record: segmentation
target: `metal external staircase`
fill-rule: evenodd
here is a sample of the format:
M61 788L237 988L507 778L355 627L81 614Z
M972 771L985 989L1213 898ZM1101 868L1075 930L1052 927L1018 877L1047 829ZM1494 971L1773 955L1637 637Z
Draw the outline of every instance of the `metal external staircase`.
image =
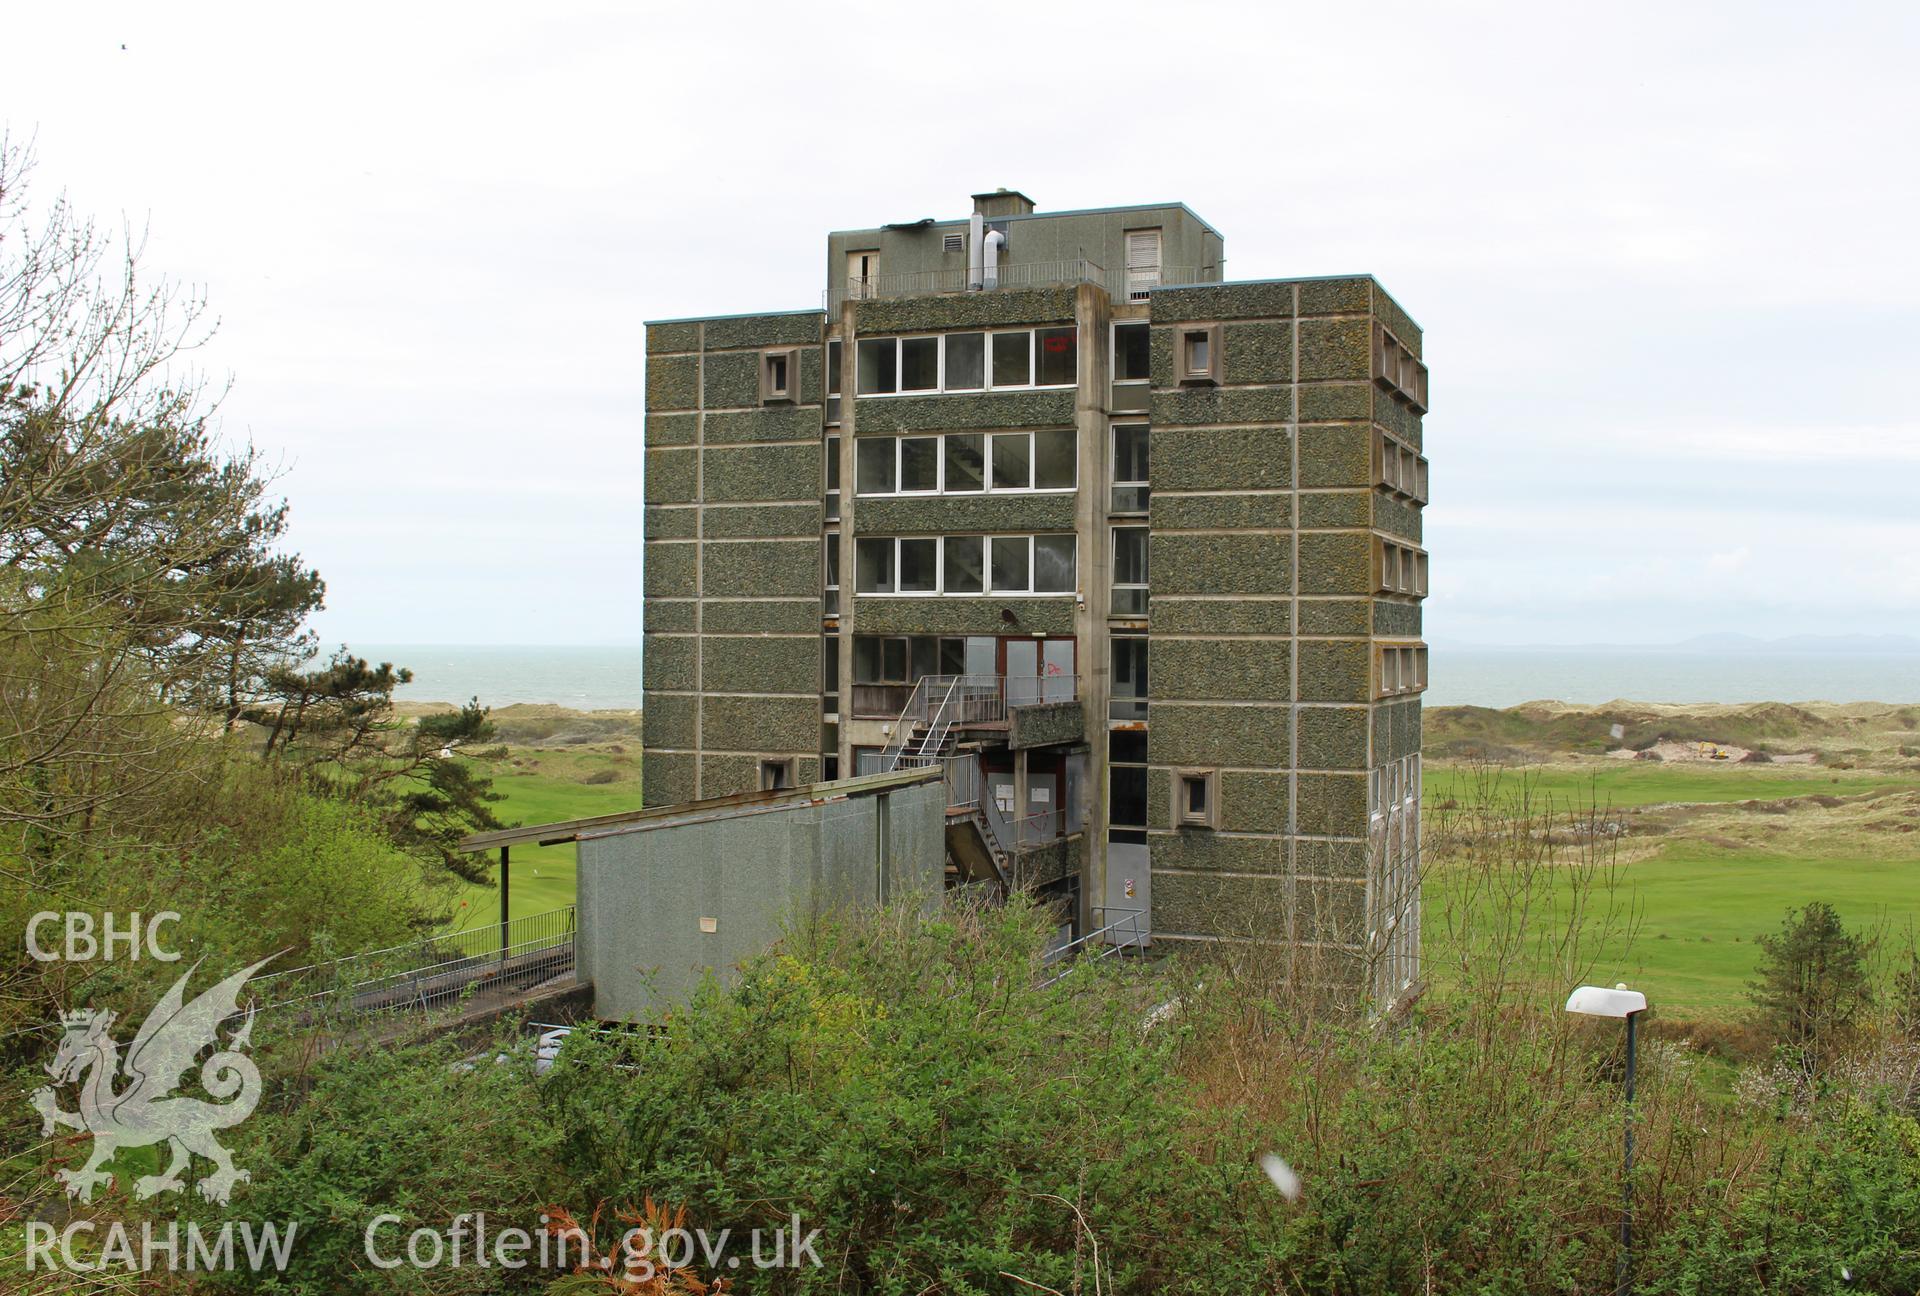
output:
M1005 681L998 675L928 675L917 681L897 720L892 741L881 755L881 773L929 763L950 754L954 729L964 725L1005 721L1007 709Z
M940 765L945 770L948 798L946 832L949 855L964 881L996 883L1003 892L1013 887L1015 831L988 795L977 755L954 751L959 728L1007 719L1007 685L1000 675L923 676L915 686L897 720L893 739L881 755L881 771Z

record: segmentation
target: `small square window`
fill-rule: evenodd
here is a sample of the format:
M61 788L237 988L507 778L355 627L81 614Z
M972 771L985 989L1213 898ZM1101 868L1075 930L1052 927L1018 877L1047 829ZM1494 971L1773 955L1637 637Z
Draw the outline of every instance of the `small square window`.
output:
M1185 328L1179 332L1179 381L1186 384L1218 384L1221 375L1220 330L1216 327Z
M797 353L791 349L762 353L760 397L761 403L792 402L796 397L797 375Z
M795 786L795 761L790 758L785 759L764 759L759 762L759 790L766 791L789 789Z
M1176 827L1216 828L1219 822L1218 775L1216 770L1184 769L1175 771L1173 783L1174 801L1172 818Z

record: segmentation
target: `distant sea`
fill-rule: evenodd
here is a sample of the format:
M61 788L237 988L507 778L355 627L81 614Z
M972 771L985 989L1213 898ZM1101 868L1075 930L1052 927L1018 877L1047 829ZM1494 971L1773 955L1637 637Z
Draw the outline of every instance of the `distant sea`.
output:
M1871 701L1920 703L1920 653L1752 653L1626 648L1437 648L1432 649L1426 704L1502 707L1544 698L1589 705L1618 699L1648 702ZM476 695L488 706L545 702L580 710L641 708L641 646L510 646L354 644L359 655L412 668L416 681L398 693L403 700L459 702Z
M461 703L476 695L484 705L497 707L520 703L553 704L577 710L636 709L642 708L642 647L637 644L614 646L534 646L350 644L351 651L376 663L386 661L412 670L415 681L395 692L402 701Z

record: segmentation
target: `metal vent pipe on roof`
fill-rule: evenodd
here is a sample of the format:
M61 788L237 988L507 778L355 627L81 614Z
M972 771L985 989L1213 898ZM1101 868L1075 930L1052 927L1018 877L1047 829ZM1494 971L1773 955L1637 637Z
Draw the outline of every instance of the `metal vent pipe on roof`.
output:
M984 242L982 284L985 289L993 289L998 287L1000 251L1006 240L1004 233L998 230L987 232Z
M978 291L982 287L983 241L984 218L976 209L969 221L968 256L968 291Z

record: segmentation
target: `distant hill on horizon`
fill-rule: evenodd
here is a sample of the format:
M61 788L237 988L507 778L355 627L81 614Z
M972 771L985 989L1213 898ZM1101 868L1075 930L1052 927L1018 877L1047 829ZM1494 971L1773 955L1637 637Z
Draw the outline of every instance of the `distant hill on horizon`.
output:
M1458 649L1498 652L1574 652L1597 651L1621 653L1661 652L1718 655L1920 655L1920 637L1898 634L1795 635L1769 639L1737 633L1713 633L1667 643L1641 644L1603 643L1502 645L1459 641L1441 641L1431 645L1439 650Z

